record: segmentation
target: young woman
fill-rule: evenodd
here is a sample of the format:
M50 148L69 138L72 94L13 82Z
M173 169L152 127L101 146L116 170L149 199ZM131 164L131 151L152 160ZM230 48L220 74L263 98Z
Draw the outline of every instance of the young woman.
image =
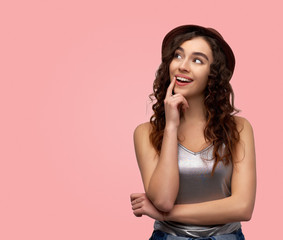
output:
M256 190L256 171L254 141L252 127L246 119L234 115L238 112L234 107L234 95L229 82L232 76L235 65L234 55L230 47L216 30L194 25L185 25L173 29L165 36L162 46L162 62L157 72L153 87L153 95L156 101L153 105L154 113L149 122L139 125L134 131L134 140L136 155L146 193L131 193L131 201L133 212L137 218L146 215L155 219L154 230L151 239L175 240L192 239L245 239L241 229L241 221L249 221L253 212Z

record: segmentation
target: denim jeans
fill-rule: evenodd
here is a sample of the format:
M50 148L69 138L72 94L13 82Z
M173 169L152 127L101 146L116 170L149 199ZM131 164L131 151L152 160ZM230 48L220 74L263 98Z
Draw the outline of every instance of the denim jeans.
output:
M209 237L194 238L186 237L174 236L164 232L158 230L154 230L152 235L150 239L148 240L245 240L245 238L242 232L241 228L230 234L217 235Z

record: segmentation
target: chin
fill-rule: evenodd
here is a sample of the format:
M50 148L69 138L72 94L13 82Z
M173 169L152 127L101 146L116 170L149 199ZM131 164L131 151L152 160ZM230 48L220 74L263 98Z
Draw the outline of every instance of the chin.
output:
M181 89L177 87L176 89L176 86L173 90L173 91L175 94L178 93L184 96L189 94L188 93L188 92L183 89Z

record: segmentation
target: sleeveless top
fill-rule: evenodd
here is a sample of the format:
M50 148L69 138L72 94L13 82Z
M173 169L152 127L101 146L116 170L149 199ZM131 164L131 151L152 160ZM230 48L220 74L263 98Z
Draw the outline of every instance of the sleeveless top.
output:
M221 162L218 163L213 176L211 174L214 163L213 154L213 145L211 145L199 152L192 152L179 143L178 148L179 182L179 191L176 199L175 204L188 204L216 200L231 196L231 180L233 167L231 163L226 166ZM236 222L220 225L200 226L183 224L178 222L168 221L158 221L156 220L154 224L154 230L160 230L175 236L192 237L208 237L213 235L228 234L240 228L242 223Z

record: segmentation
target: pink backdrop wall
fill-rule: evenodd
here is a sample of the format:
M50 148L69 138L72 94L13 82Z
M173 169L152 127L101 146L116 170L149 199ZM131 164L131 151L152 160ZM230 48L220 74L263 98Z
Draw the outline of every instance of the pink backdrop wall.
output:
M69 239L110 239L145 240L151 234L153 221L147 217L135 218L131 211L129 193L143 190L134 152L132 137L133 130L139 123L148 121L151 111L148 100L155 72L160 62L160 51L162 38L169 30L178 25L191 23L214 27L222 33L235 52L237 63L232 83L236 96L236 105L253 125L256 139L258 185L256 206L252 220L242 225L247 239L275 239L281 229L282 199L282 118L282 12L281 1L228 1L224 0L212 1L143 1L139 2L127 0L117 1L66 1L62 0L40 1L33 0L21 1L1 1L0 8L0 82L0 238L5 240L26 239L32 240Z

